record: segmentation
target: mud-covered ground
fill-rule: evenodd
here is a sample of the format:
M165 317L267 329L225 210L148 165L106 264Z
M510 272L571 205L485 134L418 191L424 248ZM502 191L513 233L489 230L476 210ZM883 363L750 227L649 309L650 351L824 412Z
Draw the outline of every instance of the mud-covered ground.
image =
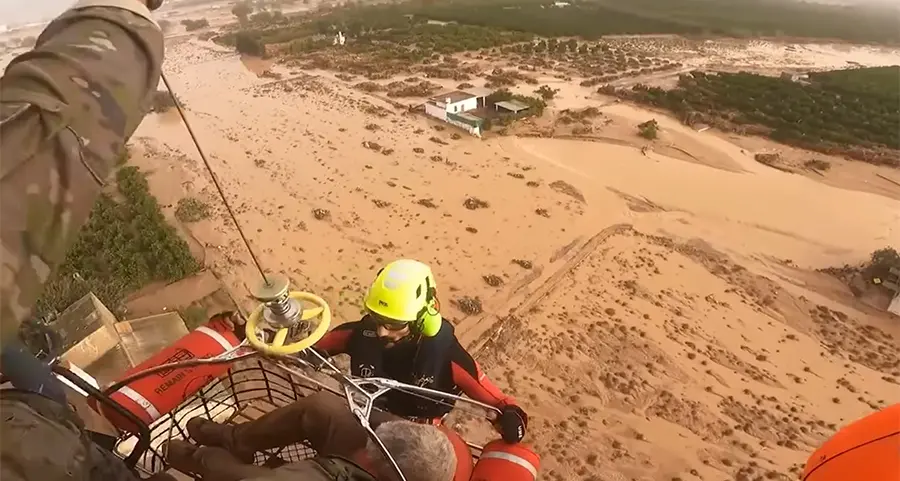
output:
M337 323L358 318L363 290L381 264L399 257L416 257L434 266L444 311L492 378L516 396L533 417L529 437L544 457L544 480L722 480L789 479L815 446L841 425L895 399L900 378L898 321L845 297L832 296L835 286L813 269L860 261L873 249L900 244L898 188L866 183L835 185L761 166L747 149L714 132L695 132L660 114L621 104L601 105L603 137L592 142L512 136L478 140L340 83L295 69L273 66L280 78L256 75L236 56L203 41L170 43L166 68L215 171L264 267L290 276L297 288L317 292L333 304ZM151 188L170 213L180 199L194 196L213 207L213 217L181 226L206 250L205 263L248 308L248 288L260 281L178 117L172 112L148 117L135 136L133 160L150 173ZM633 125L656 117L665 142L642 154ZM460 428L477 440L484 431L464 421ZM550 104L548 119L571 106Z

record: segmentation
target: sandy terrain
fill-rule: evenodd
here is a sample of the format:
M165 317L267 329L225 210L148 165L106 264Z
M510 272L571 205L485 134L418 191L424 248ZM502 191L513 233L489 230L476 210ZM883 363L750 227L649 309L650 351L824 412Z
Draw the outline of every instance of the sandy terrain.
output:
M812 269L859 261L875 248L900 245L900 187L875 183L871 166L847 163L829 171L829 181L775 170L753 161L753 151L774 147L710 132L697 133L660 114L597 98L611 143L509 136L477 140L391 106L329 77L313 78L295 69L272 67L285 76L280 80L254 75L271 64L247 63L205 41L170 42L166 70L263 266L291 275L296 287L321 293L333 306L339 322L358 318L361 293L379 264L398 257L414 257L433 264L445 310L492 377L515 394L533 415L531 438L546 460L544 479L572 480L783 479L835 428L897 398L900 388L900 322L854 301L837 284ZM152 189L169 210L184 196L200 197L217 209L214 218L183 226L206 250L206 263L248 308L247 289L260 279L224 211L183 126L172 112L148 117L135 135L135 162L149 170ZM643 157L633 126L650 118L658 119L665 140ZM551 105L550 118L577 103L574 93Z

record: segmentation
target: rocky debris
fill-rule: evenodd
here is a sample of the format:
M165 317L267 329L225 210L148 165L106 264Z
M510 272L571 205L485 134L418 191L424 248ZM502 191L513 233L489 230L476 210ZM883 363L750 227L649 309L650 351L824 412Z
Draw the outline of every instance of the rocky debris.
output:
M312 210L313 217L318 220L325 220L330 219L331 215L329 210L318 208Z
M467 315L476 315L483 312L482 301L477 297L471 297L466 296L453 300L452 303L462 312Z
M521 259L513 259L511 262L525 269L532 269L534 264L530 261Z
M438 207L431 198L424 198L416 201L415 203L419 205L423 206L427 208L435 209Z
M492 274L482 276L485 283L492 287L496 287L500 286L504 283L503 279L499 276Z
M584 196L578 189L564 181L559 180L553 182L549 185L553 190L568 196L572 197L580 202L585 203L586 201Z
M474 210L478 209L487 208L489 207L489 203L480 199L474 197L470 197L465 200L463 204L464 207L470 210Z
M363 147L374 151L379 152L382 150L382 146L374 142L368 141L363 141L362 144Z

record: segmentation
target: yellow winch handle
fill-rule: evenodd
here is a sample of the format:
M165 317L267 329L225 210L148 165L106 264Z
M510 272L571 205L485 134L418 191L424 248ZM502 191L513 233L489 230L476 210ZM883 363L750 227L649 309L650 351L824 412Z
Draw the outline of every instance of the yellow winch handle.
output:
M260 304L248 317L245 328L247 341L255 348L266 354L283 356L298 353L312 346L325 336L328 330L331 320L331 310L325 300L309 292L291 291L287 296L301 303L305 301L316 305L315 308L303 311L301 319L305 321L320 316L320 322L309 336L291 344L284 344L289 331L286 327L277 331L271 344L263 342L257 335L257 329L263 317L264 304Z

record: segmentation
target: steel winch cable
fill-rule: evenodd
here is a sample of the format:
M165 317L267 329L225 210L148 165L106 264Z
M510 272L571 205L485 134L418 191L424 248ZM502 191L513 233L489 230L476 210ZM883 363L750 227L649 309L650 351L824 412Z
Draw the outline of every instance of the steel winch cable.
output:
M269 280L262 266L242 228L232 208L216 175L191 126L181 105L164 72L161 72L161 78L193 142L209 174L228 213L254 264L266 285L270 285Z

